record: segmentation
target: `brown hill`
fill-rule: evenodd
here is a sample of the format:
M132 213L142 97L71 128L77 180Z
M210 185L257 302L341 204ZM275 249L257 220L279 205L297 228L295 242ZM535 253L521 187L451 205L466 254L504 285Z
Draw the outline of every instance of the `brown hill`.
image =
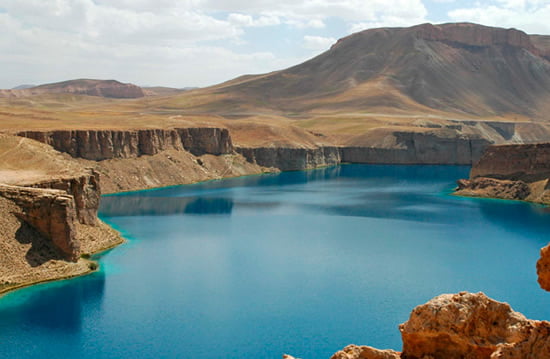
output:
M67 93L72 94L94 96L109 98L138 98L146 96L144 90L137 86L132 84L124 83L114 80L76 79L78 80L72 80L50 84L46 84L30 88L17 90L0 90L0 97L22 97L35 95Z
M211 94L219 96L215 100L200 104L196 109L221 112L259 109L296 113L311 112L364 112L382 108L388 108L426 112L433 110L476 116L499 116L511 113L535 117L544 111L544 104L550 97L550 36L530 36L519 30L488 27L469 23L453 23L440 25L424 24L407 28L382 28L363 31L341 39L326 52L308 61L288 69L264 75L242 77L210 89Z

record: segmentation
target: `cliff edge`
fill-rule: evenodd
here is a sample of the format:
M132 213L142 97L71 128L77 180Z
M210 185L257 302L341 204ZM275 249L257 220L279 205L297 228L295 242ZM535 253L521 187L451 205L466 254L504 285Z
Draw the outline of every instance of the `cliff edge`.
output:
M469 179L459 180L455 194L464 196L498 198L502 199L521 200L545 204L550 204L550 143L499 145L488 147L478 162L474 164L471 170Z

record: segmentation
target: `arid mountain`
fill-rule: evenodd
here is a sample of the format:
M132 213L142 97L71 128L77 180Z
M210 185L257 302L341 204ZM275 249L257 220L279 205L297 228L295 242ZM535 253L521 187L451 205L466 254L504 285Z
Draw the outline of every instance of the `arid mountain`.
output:
M28 89L34 87L36 87L36 85L28 84L23 84L12 88L12 90L19 90Z
M145 92L138 86L131 84L124 83L114 80L103 80L81 79L76 79L57 83L47 84L29 88L16 90L0 90L0 97L21 97L46 94L56 94L65 93L81 95L96 96L108 98L139 98L145 96Z
M341 39L328 51L295 67L264 75L242 77L216 87L213 93L219 96L218 103L200 107L212 109L231 108L237 110L261 107L288 112L321 112L346 111L363 112L378 108L412 109L425 111L429 109L476 116L499 116L507 114L516 114L535 117L545 111L545 104L550 98L550 36L530 36L519 30L496 28L467 23L453 23L440 25L424 24L408 28L385 28L366 30Z

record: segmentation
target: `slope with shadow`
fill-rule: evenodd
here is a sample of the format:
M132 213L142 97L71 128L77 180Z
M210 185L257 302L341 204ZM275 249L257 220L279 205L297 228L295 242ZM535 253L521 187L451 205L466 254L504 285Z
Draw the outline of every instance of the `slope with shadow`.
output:
M424 24L408 28L383 28L366 30L341 39L326 52L308 61L288 69L264 75L243 77L212 88L213 94L220 95L207 105L201 104L199 108L228 109L266 108L286 112L320 112L345 111L362 112L378 108L428 111L433 110L476 116L500 116L513 113L538 118L544 111L544 104L550 97L550 36L530 36L519 30L488 27L469 23L453 23L440 25Z

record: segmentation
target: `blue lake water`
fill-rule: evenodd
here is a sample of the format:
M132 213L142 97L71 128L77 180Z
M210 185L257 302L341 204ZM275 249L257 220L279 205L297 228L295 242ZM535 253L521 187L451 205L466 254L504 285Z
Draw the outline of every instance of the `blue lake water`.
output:
M508 201L458 198L450 195L456 179L468 177L468 167L438 166L386 166L349 165L317 170L240 178L104 197L100 217L123 232L130 242L100 256L101 271L87 277L37 286L12 293L0 299L0 358L279 358L284 352L307 359L326 358L349 343L366 344L381 348L402 348L397 325L407 320L410 310L437 295L462 291L483 291L494 299L505 301L530 318L550 320L550 295L537 286L535 264L541 247L549 241L550 215L544 207Z

